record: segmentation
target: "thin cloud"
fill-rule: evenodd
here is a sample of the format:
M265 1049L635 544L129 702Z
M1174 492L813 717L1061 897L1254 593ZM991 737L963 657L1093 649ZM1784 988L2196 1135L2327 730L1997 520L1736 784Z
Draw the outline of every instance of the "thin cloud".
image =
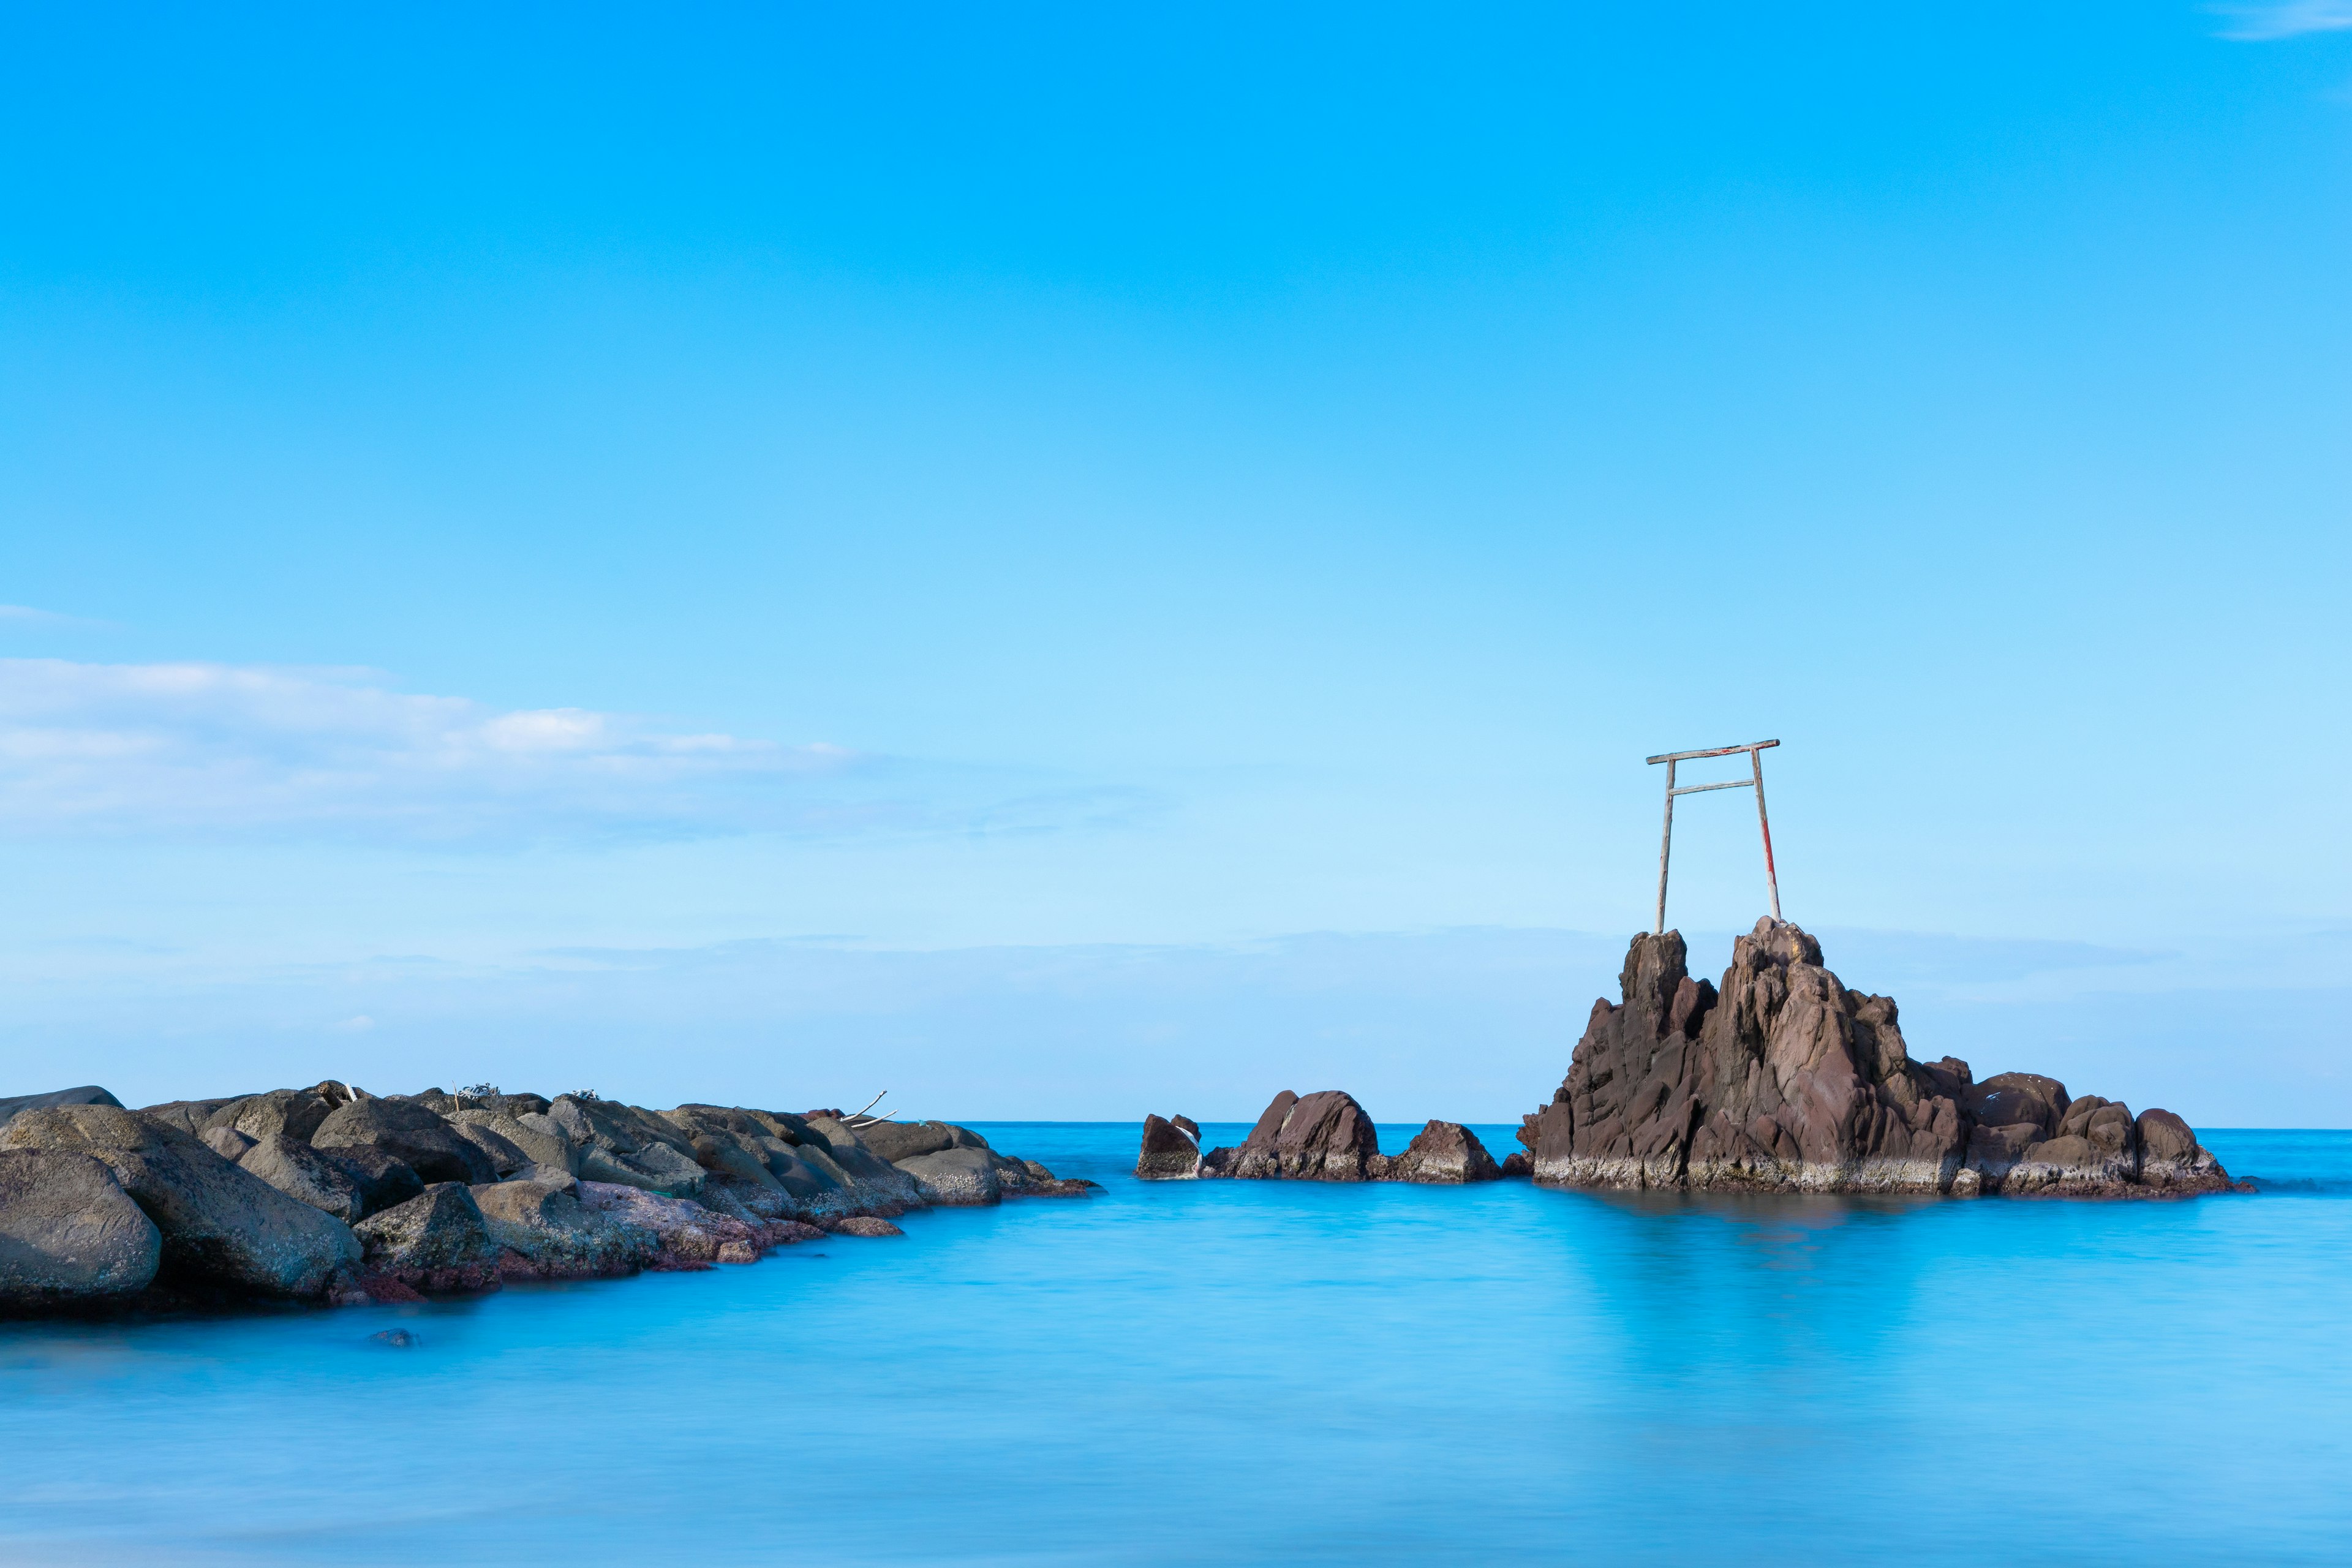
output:
M631 716L572 708L495 711L465 698L401 693L364 672L204 664L104 665L55 659L0 659L0 829L174 833L332 828L397 837L455 839L494 834L716 831L788 826L815 805L793 798L793 784L852 770L860 759L842 746L787 745L724 734L681 732Z
M376 671L199 664L100 664L53 659L0 659L0 834L184 837L325 837L450 845L697 837L765 831L835 839L878 835L992 837L1132 828L1166 806L1153 792L1000 768L973 768L872 755L824 742L788 744L575 707L497 710L466 698L397 691Z
M2240 41L2268 41L2325 32L2352 29L2352 0L2284 0L2279 4L2219 7L2219 14L2232 19L2221 37Z
M91 628L108 626L110 623L23 605L0 604L0 627Z

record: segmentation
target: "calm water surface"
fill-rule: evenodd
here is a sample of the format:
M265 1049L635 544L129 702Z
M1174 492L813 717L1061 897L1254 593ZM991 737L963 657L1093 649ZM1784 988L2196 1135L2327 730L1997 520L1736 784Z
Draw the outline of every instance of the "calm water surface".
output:
M467 1303L119 1327L0 1327L0 1562L47 1563L908 1563L1989 1562L2062 1552L2068 1562L2343 1562L2352 1525L2352 1133L2207 1132L2207 1142L2262 1194L2175 1204L1658 1199L1538 1191L1521 1182L1468 1189L1132 1182L1134 1124L986 1126L993 1142L1108 1184L1099 1197L910 1216L905 1241L836 1240L784 1250L758 1267L506 1292ZM421 1341L405 1352L368 1342L394 1325Z

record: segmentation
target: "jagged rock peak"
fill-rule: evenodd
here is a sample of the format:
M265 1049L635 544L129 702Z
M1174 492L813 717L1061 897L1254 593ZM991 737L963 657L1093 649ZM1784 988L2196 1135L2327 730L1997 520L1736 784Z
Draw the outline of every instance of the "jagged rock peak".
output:
M1538 1181L1614 1187L1789 1188L1822 1191L2061 1193L2110 1195L2221 1190L2233 1184L2176 1117L2153 1110L2134 1122L2126 1107L2098 1100L2077 1120L2063 1085L2031 1074L2004 1074L1978 1086L1967 1064L1948 1056L1930 1065L1910 1059L1894 999L1851 991L1822 963L1819 942L1791 922L1766 918L1738 939L1720 987L1690 976L1679 932L1633 937L1620 978L1620 1002L1596 1001L1567 1077L1550 1102L1525 1120L1520 1134Z

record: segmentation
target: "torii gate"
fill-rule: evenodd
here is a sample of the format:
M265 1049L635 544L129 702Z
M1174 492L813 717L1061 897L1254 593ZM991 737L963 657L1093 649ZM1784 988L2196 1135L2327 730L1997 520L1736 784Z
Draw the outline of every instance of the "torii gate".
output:
M1781 915L1760 768L1760 751L1779 746L1778 739L1745 744L1652 756L1646 759L1649 764L1667 764L1665 800L1654 934L1664 934L1668 870L1675 798L1681 795L1738 787L1751 787L1755 790L1772 916L1777 921ZM1745 753L1751 757L1751 779L1675 787L1675 765L1682 761Z

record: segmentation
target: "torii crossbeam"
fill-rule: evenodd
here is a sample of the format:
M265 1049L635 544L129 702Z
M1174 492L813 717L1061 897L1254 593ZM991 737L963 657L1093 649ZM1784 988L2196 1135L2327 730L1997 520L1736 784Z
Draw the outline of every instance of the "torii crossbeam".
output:
M1760 767L1760 751L1779 746L1778 739L1751 743L1652 756L1645 760L1651 764L1667 764L1665 800L1654 934L1664 933L1675 797L1681 795L1738 787L1752 787L1755 792L1772 917L1777 921L1781 915ZM1727 756L1745 752L1751 757L1751 779L1676 787L1675 766L1682 761Z

